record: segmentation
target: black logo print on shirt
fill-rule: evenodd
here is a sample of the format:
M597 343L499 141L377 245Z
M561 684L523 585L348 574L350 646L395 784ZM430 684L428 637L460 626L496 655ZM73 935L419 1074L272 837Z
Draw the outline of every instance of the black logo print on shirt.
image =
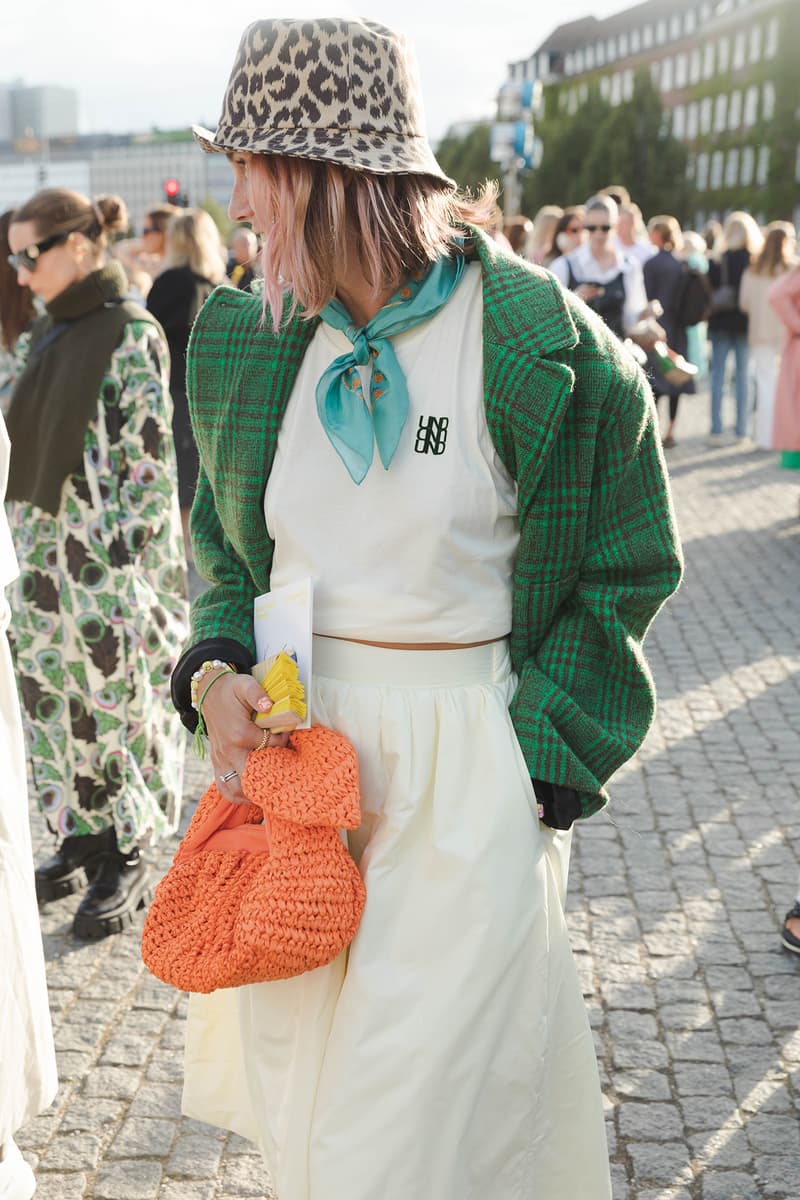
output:
M417 453L431 453L435 455L441 455L445 449L449 422L449 418L445 417L438 418L434 417L425 418L421 416L419 422L414 448Z

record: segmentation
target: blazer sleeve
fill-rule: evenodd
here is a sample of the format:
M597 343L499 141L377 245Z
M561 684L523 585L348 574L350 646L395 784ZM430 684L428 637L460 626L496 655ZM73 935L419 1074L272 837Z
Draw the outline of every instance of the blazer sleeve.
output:
M641 644L656 613L681 580L682 560L657 429L655 406L643 374L617 350L608 360L610 381L597 427L584 543L576 578L543 636L535 643L521 669L510 713L540 801L545 800L545 821L566 828L575 817L588 817L606 804L605 782L640 746L654 717L655 693ZM567 820L548 819L548 800L566 813Z
M194 324L187 361L187 393L201 461L190 519L191 539L197 570L209 585L192 603L190 635L187 646L174 671L171 684L172 700L186 728L195 729L198 714L191 708L190 693L191 674L205 661L218 658L246 672L255 661L253 625L253 602L258 590L247 563L227 534L220 513L221 498L216 494L216 486L225 487L227 481L211 479L217 455L217 425L221 420L222 398L230 388L229 372L237 360L219 354L219 346L228 336L225 314L217 312L215 304L209 300ZM228 486L233 503L239 494ZM209 347L201 356L200 349L208 343ZM211 375L203 370L211 363Z

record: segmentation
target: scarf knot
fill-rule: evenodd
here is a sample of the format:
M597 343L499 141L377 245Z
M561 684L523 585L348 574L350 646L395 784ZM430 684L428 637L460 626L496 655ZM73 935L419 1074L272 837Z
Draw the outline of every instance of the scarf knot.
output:
M317 411L326 434L356 485L362 482L371 466L375 443L385 470L390 466L404 428L408 411L408 394L406 382L390 338L427 320L444 306L461 278L464 267L464 257L459 251L453 258L442 257L422 276L406 282L364 327L356 326L344 306L337 300L330 302L321 313L322 321L343 332L353 346L349 352L336 358L322 374L316 388ZM370 387L370 405L365 399L358 367L367 365L372 359L373 365Z

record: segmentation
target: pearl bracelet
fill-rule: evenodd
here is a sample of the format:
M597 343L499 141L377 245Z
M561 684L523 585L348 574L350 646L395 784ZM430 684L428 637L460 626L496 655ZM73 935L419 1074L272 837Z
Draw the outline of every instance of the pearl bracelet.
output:
M198 703L199 685L204 676L210 671L223 667L230 671L235 672L235 668L231 664L218 659L204 661L198 670L191 675L190 689L191 707L199 712Z

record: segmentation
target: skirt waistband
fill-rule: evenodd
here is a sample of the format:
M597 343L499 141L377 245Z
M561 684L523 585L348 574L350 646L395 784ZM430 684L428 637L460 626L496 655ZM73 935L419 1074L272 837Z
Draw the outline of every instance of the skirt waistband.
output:
M511 672L511 665L508 638L483 645L446 650L407 650L372 646L341 639L314 635L312 652L312 675L372 685L431 687L497 683L507 679Z

